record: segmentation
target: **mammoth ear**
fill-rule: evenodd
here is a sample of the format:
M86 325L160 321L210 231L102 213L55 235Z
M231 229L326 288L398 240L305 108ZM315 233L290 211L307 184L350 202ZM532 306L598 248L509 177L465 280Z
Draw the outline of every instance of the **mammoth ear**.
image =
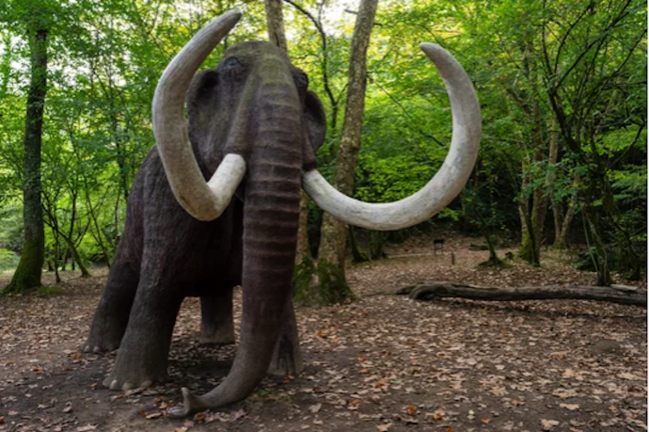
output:
M207 69L199 72L195 75L189 88L186 95L188 124L190 140L195 147L198 142L209 138L214 121L214 113L217 105L218 73L215 69Z
M313 91L308 91L306 95L305 108L305 117L307 125L308 136L314 153L318 150L324 141L326 134L326 116L321 102L317 95Z

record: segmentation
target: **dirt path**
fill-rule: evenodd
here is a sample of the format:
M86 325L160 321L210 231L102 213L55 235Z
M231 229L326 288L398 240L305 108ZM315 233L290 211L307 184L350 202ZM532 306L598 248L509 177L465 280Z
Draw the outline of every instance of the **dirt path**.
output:
M236 347L214 348L198 346L199 306L195 298L185 301L175 330L170 363L171 383L141 392L124 394L103 389L99 383L114 361L114 355L81 355L77 349L85 339L106 275L84 280L64 274L63 295L0 299L0 431L306 431L431 431L454 432L483 431L647 431L647 339L646 310L633 307L574 301L491 303L464 301L415 302L401 296L385 295L407 284L429 280L453 280L489 286L512 286L593 282L594 275L577 272L554 257L548 257L542 270L519 265L502 271L476 271L475 265L486 258L486 253L467 250L468 240L447 241L444 254L432 255L425 245L410 244L388 252L393 255L417 255L383 260L349 269L349 280L359 300L346 305L319 309L303 308L297 311L307 370L297 379L267 379L248 400L219 412L208 412L186 421L170 421L162 415L165 407L179 401L181 384L202 392L217 384L227 372Z

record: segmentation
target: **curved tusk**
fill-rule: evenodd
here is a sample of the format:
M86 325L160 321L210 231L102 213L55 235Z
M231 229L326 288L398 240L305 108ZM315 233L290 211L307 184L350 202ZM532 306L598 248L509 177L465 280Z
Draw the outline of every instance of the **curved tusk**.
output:
M320 207L345 223L374 230L396 230L409 227L428 219L452 201L463 188L471 173L477 157L481 132L481 119L479 102L470 79L462 67L449 52L438 45L430 43L421 43L420 48L435 64L445 82L451 105L453 124L453 134L449 152L441 168L429 182L420 190L407 198L391 203L365 203L346 196L331 186L317 170L308 171L303 177L303 188Z
M152 105L154 134L159 153L171 188L178 202L186 211L199 220L212 220L220 216L229 203L235 190L245 173L245 163L241 167L242 157L237 155L227 155L210 181L208 186L199 168L188 136L187 123L184 113L184 103L186 94L196 70L214 48L230 31L240 19L242 13L235 9L215 19L197 33L174 58L166 68L157 86ZM234 165L236 173L228 172Z

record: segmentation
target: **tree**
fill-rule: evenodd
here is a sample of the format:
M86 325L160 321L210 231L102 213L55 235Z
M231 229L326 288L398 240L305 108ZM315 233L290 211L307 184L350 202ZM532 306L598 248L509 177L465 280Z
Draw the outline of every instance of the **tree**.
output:
M265 0L266 16L269 40L283 50L287 52L287 45L282 10L282 0Z
M26 108L22 186L23 192L23 216L25 235L20 261L11 281L2 293L21 293L38 288L41 284L41 278L44 255L45 238L41 199L41 154L43 119L43 114L47 89L48 58L47 54L49 27L46 18L47 14L36 5L30 2L23 17L26 21L26 31L29 42L31 57L31 76Z
M362 0L359 9L353 34L349 65L347 100L343 127L337 157L334 185L341 192L352 196L354 191L354 180L360 148L367 77L367 54L371 33L378 4L378 0ZM332 270L344 275L346 240L346 233L345 224L336 220L326 213L323 219L321 231L321 239L318 256L319 260L330 263Z
M577 163L582 182L583 207L582 212L587 239L592 244L590 255L598 277L597 285L611 285L612 260L617 260L617 268L636 280L640 277L640 260L632 245L638 226L624 218L619 206L623 202L616 197L611 177L615 170L622 167L627 155L637 152L636 147L644 148L646 128L646 79L638 77L638 70L643 70L641 77L646 76L646 59L641 46L646 40L646 3L635 0L620 0L612 2L568 3L570 7L555 1L542 2L545 17L541 34L543 66L542 73L549 103L567 152ZM618 146L605 145L609 136L619 142ZM646 220L640 230L646 230ZM612 243L616 250L611 254Z

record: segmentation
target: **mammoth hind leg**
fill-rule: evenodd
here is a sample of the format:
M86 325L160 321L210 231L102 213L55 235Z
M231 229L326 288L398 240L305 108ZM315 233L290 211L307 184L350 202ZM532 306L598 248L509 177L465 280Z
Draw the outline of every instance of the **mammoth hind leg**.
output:
M272 375L283 376L289 375L296 376L303 371L303 367L302 354L300 350L298 332L295 313L293 303L290 295L283 311L279 336L274 349L272 359L267 372Z
M212 344L223 345L235 343L232 300L232 290L228 289L213 295L201 297L201 329L200 342L204 344ZM293 304L289 297L283 313L280 333L273 352L273 357L268 369L269 374L278 376L297 375L303 370L302 356L299 344L298 332Z
M233 316L232 288L220 290L215 294L201 297L201 326L200 343L205 344L227 345L235 343L235 338Z
M131 310L136 293L139 280L139 272L135 271L128 263L120 262L118 254L111 270L99 304L94 315L89 336L82 348L83 352L101 352L110 351L118 348L127 327Z

